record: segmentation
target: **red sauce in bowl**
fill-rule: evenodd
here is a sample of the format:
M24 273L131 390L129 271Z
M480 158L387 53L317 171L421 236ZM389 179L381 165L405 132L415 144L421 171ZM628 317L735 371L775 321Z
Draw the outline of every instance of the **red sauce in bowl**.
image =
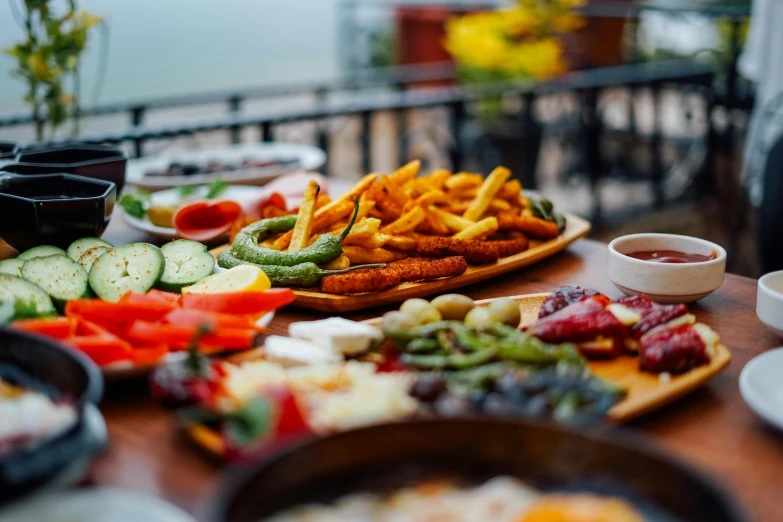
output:
M675 264L684 263L697 263L712 260L717 258L717 252L713 251L710 255L694 254L670 250L660 250L658 251L640 251L625 254L626 256L641 260L658 263L671 263Z

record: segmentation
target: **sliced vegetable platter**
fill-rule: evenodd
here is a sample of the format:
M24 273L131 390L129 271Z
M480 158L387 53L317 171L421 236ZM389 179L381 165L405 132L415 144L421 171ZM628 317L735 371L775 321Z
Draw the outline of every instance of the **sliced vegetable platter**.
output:
M185 350L204 327L209 331L198 339L198 350L210 353L248 349L254 347L256 335L264 330L275 310L293 300L292 291L285 289L270 290L270 281L260 269L248 266L214 275L215 261L202 243L185 240L172 241L160 248L146 242L117 246L97 238L83 238L76 241L65 250L51 246L39 246L22 253L17 258L0 261L0 312L4 323L12 322L12 327L54 338L92 358L108 376L126 376L145 372Z

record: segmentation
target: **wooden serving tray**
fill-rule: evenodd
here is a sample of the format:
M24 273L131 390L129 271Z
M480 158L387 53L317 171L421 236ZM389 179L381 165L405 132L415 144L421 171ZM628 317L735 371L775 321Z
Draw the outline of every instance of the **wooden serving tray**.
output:
M499 259L496 263L469 267L465 273L455 277L419 283L405 283L386 291L353 295L337 295L308 290L294 290L296 297L295 306L329 312L347 312L404 301L409 298L420 297L441 293L489 279L526 266L558 253L576 240L587 235L591 229L590 223L578 216L567 214L567 227L557 238L544 242L533 240L529 249L515 255ZM210 251L215 257L230 245L223 245Z
M727 347L720 344L715 355L709 364L679 375L673 375L668 379L662 379L659 374L649 373L639 370L638 356L622 356L612 360L600 361L590 361L589 366L596 375L627 389L627 397L608 412L608 420L615 422L625 422L661 407L676 400L701 386L727 366L731 359L731 354ZM219 434L202 425L192 424L184 427L187 433L199 446L215 456L222 457L225 452L223 440ZM540 307L549 294L544 292L510 297L518 302L522 316L521 324L529 324L536 321ZM237 364L261 358L260 349L231 356L228 360ZM369 324L378 325L382 319L378 318L364 321ZM477 305L487 305L492 299L477 301Z
M589 362L590 369L598 376L621 386L627 390L627 397L610 410L608 416L613 421L624 422L661 407L696 389L727 366L731 359L730 350L720 343L710 364L699 367L679 375L671 375L668 380L661 378L659 374L640 371L638 356L621 356L615 359L602 361L594 360ZM531 324L537 320L540 307L549 294L547 293L510 296L518 302L522 316L521 324ZM365 321L369 324L380 325L380 318ZM479 305L485 305L493 300L489 299L475 302Z

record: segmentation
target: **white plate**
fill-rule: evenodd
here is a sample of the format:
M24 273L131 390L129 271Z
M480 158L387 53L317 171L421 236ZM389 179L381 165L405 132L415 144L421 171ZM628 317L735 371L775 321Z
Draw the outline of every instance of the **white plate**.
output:
M244 206L260 199L264 192L263 187L237 185L233 185L226 188L215 200L232 200ZM140 219L129 215L123 211L122 215L126 222L132 227L164 239L175 239L177 235L175 228L155 226L146 218ZM175 205L182 199L178 189L168 189L151 194L151 204L164 206ZM195 194L204 196L208 190L208 186L198 187Z
M103 375L106 380L121 380L139 377L149 373L158 366L158 364L136 365L129 361L120 361L101 368ZM167 364L182 360L187 356L187 352L172 352L165 356L162 364ZM267 327L274 317L275 312L268 312L256 321L256 325L260 327ZM217 271L223 271L219 267L215 267ZM232 353L241 353L239 350Z
M86 488L88 489L66 490L33 496L29 499L0 512L0 522L133 522L137 521L152 522L195 522L192 517L174 505L148 494L111 488Z
M741 394L752 410L769 422L779 428L783 429L783 378L783 348L778 348L754 357L742 370L739 381Z
M288 143L259 143L257 144L242 144L225 147L206 149L197 149L178 152L174 154L164 154L130 160L127 165L126 182L148 190L159 190L176 186L206 184L218 177L231 184L249 184L262 185L285 173L297 170L317 170L326 162L326 152L316 147L302 144ZM200 174L189 176L146 176L149 171L165 171L172 162L192 164L204 166L213 161L236 165L247 159L257 161L267 161L275 159L296 159L297 163L293 164L245 169L220 173Z

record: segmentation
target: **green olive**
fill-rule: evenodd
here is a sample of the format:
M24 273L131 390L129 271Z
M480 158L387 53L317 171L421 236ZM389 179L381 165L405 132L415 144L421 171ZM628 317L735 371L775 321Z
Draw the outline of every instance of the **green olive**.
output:
M498 323L499 321L487 307L475 307L466 315L464 320L465 324L475 327L480 327L490 323Z
M426 300L418 298L406 300L400 307L400 312L408 314L415 318L421 324L426 324L442 320L442 316L438 309L433 306Z
M514 300L510 298L505 297L496 299L490 302L487 308L495 317L497 321L509 326L518 327L521 320L521 314L518 303Z
M458 294L446 294L435 298L430 304L438 309L441 315L444 320L453 320L462 321L465 317L475 306L474 301L466 296Z
M399 332L407 331L419 325L419 323L416 318L407 313L396 311L392 311L384 314L382 321L382 329L386 331Z

